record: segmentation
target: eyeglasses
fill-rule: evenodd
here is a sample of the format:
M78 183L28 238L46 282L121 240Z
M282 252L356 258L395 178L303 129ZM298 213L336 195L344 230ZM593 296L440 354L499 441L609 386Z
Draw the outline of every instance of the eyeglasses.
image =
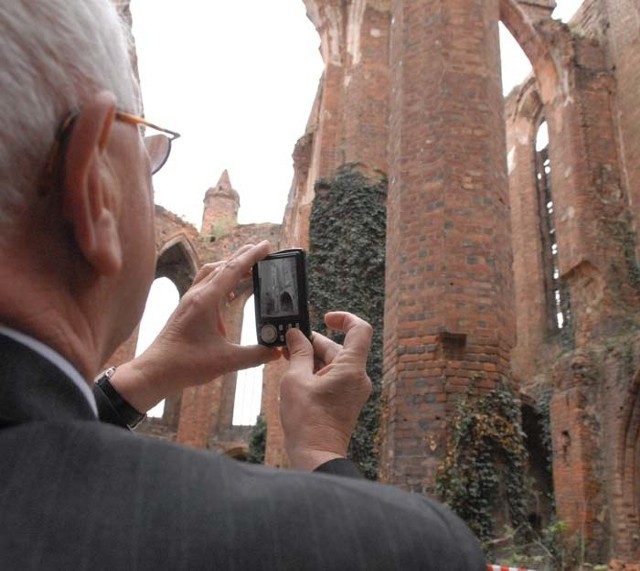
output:
M123 111L117 110L115 114L116 119L133 125L156 131L155 134L144 136L145 147L149 156L152 175L158 172L166 162L170 154L172 141L180 137L179 133L160 127L141 117ZM62 122L59 127L44 171L46 178L60 181L61 173L58 169L58 164L66 149L66 143L78 113L70 113ZM106 141L100 141L101 145L106 143Z
M144 140L145 145L150 158L151 168L151 174L158 172L165 164L170 154L172 141L180 137L179 133L160 127L138 116L120 111L116 111L115 119L134 125L139 125L156 131L156 134L150 135L145 135Z

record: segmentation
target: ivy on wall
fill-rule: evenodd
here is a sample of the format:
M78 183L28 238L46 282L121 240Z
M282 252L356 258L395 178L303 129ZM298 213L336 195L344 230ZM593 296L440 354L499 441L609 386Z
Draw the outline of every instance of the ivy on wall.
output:
M497 504L507 498L510 525L515 529L518 537L529 531L528 513L528 488L525 482L526 465L528 456L525 446L525 436L521 428L521 414L518 402L506 386L501 385L480 400L468 398L462 399L453 415L448 419L446 453L436 478L436 492L464 520L484 543L494 537L493 521Z
M539 426L541 434L541 438L542 444L547 453L545 460L545 469L551 477L553 473L553 463L551 423L551 410L552 390L551 386L546 386L537 399L535 408L540 417Z
M327 334L323 319L324 313L334 310L342 310L354 313L368 321L375 328L367 370L373 384L371 397L363 409L350 443L349 456L359 465L366 478L376 480L378 467L377 438L380 419L380 399L382 379L382 358L384 291L387 179L382 174L375 181L360 172L357 164L347 164L338 169L333 180L321 179L316 183L314 200L310 217L309 290L312 329ZM340 337L329 331L328 335L340 343Z
M263 464L265 456L266 447L267 427L265 415L261 414L257 418L256 424L251 429L248 447L247 462L257 464Z

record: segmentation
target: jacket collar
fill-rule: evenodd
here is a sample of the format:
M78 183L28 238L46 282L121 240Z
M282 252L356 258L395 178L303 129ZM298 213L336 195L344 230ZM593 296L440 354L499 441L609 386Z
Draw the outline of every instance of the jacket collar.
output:
M97 420L86 398L70 379L56 366L33 350L6 336L0 334L0 424L16 424L33 421Z

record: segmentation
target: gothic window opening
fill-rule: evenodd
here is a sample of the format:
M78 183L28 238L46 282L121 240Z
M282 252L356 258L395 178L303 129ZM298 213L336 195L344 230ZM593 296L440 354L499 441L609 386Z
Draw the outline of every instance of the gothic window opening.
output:
M521 409L522 417L522 430L526 436L525 443L529 456L529 462L526 469L531 488L528 518L533 530L539 533L553 521L554 511L554 495L552 471L552 455L550 437L550 430L539 410L528 404L523 404Z
M542 246L543 266L545 270L545 289L547 301L549 331L558 331L567 327L569 320L569 303L567 290L560 277L557 236L554 220L554 206L551 179L552 166L549 156L548 131L547 123L543 120L537 132L535 152L536 158L536 180L538 193L540 226Z
M233 426L252 426L256 424L257 418L261 411L262 383L263 365L256 367L239 371L237 376L232 423ZM241 338L241 344L246 345L258 343L255 328L255 314L254 299L252 295L246 303L244 311Z
M153 282L146 304L143 316L140 324L139 333L135 354L137 356L146 350L151 343L160 332L171 314L178 304L180 297L176 286L169 278L163 277ZM163 400L146 413L148 417L157 418L164 418L167 401Z

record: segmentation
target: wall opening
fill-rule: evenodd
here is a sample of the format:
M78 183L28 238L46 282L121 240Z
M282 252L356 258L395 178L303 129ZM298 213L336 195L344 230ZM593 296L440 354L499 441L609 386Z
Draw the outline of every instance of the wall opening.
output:
M262 381L264 365L254 368L238 371L232 421L232 426L252 426L256 424L257 418L261 411ZM257 340L255 328L255 314L254 299L252 295L247 301L244 309L241 339L241 344L245 345L256 344Z
M557 0L557 6L552 15L553 18L560 20L565 23L569 22L573 17L584 2L584 0Z
M172 281L167 278L159 278L154 281L151 288L140 325L138 340L135 353L136 356L144 352L159 333L169 317L179 303L179 295L178 290ZM157 418L163 418L165 410L165 402L164 400L147 412L147 416Z
M532 71L531 63L517 41L501 21L499 25L500 51L502 76L503 90L503 94L507 94L514 88L522 83Z
M540 231L542 246L543 266L545 274L545 289L548 329L552 331L558 331L567 327L570 315L568 292L560 277L558 258L558 248L557 237L554 219L554 206L551 179L552 167L549 155L549 146L548 127L546 121L543 119L537 131L535 149L535 157L536 179L539 209Z
M522 414L522 427L526 437L525 442L529 458L527 469L527 475L530 482L532 494L529 505L528 519L534 531L540 532L552 522L554 514L553 485L551 459L551 452L544 436L542 416L531 406L524 403L521 410Z

